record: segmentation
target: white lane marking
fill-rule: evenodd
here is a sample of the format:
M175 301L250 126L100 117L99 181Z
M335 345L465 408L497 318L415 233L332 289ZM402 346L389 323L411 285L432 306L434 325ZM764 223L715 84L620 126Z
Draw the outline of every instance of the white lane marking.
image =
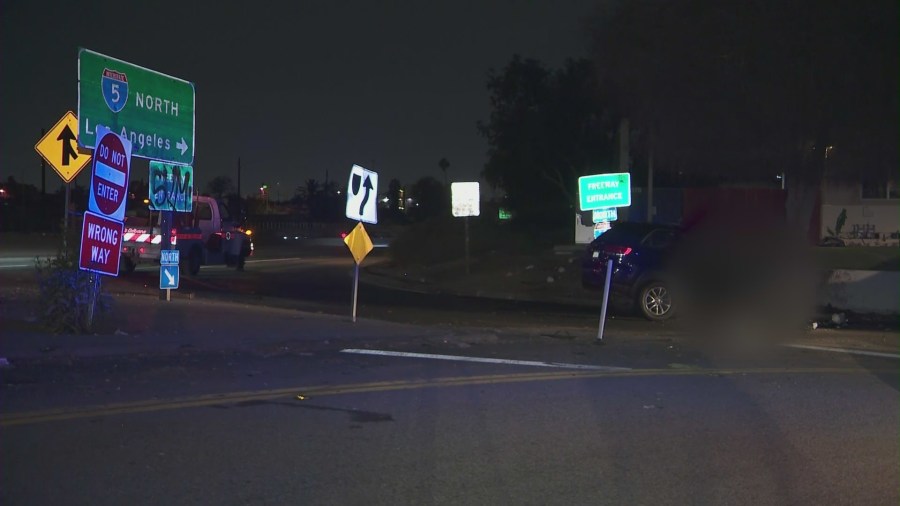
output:
M872 356L886 358L900 359L900 354L851 349L827 347L811 345L793 344L786 344L782 346L792 348L841 353L848 354L857 355Z
M9 265L0 265L0 269L10 269L15 268L32 267L35 265L33 264L13 264Z
M463 356L432 354L394 351L363 349L342 349L342 353L412 358L483 363L540 367L583 370L604 371L628 371L632 370L631 368L567 363L532 361Z
M310 260L309 259L299 258L295 258L288 257L284 258L262 259L254 259L250 260L250 259L246 260L246 263L250 264L251 263L258 263L277 262L300 261Z

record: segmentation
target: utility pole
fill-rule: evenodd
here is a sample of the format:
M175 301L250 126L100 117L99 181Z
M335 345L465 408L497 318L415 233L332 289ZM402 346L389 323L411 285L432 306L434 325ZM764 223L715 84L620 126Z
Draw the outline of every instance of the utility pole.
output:
M629 172L629 157L630 151L629 138L630 128L628 118L622 118L619 125L618 134L619 147L618 156L618 172L622 173ZM619 210L624 211L624 216L620 215L620 219L629 219L628 211L628 207Z

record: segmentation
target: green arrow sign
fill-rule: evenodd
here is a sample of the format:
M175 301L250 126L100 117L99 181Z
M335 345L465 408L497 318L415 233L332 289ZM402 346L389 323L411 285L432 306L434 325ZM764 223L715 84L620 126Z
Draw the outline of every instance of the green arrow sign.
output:
M101 125L130 140L133 146L133 156L189 165L193 163L195 148L195 93L193 83L176 78L82 48L79 52L78 118L79 122L78 144L83 147L94 148L97 125Z
M597 209L619 207L627 207L631 205L630 173L613 173L585 176L579 177L579 191L580 209L584 211Z

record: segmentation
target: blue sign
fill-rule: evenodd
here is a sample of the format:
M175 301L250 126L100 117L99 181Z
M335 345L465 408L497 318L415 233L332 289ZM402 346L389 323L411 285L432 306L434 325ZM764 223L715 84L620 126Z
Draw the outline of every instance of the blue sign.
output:
M104 68L101 80L101 87L102 95L106 104L113 113L118 113L125 107L128 96L128 85L126 73Z
M160 289L177 289L179 285L179 265L160 265Z
M173 265L178 266L180 259L179 250L175 249L176 250L161 250L160 265Z
M595 223L593 230L593 236L595 240L611 229L610 222L604 221Z
M593 223L597 223L605 221L617 221L617 208L606 208L604 209L596 209L592 211L592 219Z
M150 169L149 186L149 209L157 211L192 212L193 185L193 167L186 165L179 165L156 161L151 161L149 165Z

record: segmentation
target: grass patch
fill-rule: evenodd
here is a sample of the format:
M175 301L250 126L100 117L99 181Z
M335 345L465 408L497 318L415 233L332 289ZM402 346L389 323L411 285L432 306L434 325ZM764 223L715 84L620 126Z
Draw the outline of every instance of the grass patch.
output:
M391 257L398 266L428 266L462 259L464 255L464 219L447 217L428 220L408 226L391 242L390 249ZM492 254L532 254L552 248L552 242L522 231L518 231L506 224L498 224L488 219L470 218L470 253L473 259Z
M900 271L900 247L881 247L849 246L847 247L820 247L814 249L814 257L819 267L828 270L840 269L859 270Z

